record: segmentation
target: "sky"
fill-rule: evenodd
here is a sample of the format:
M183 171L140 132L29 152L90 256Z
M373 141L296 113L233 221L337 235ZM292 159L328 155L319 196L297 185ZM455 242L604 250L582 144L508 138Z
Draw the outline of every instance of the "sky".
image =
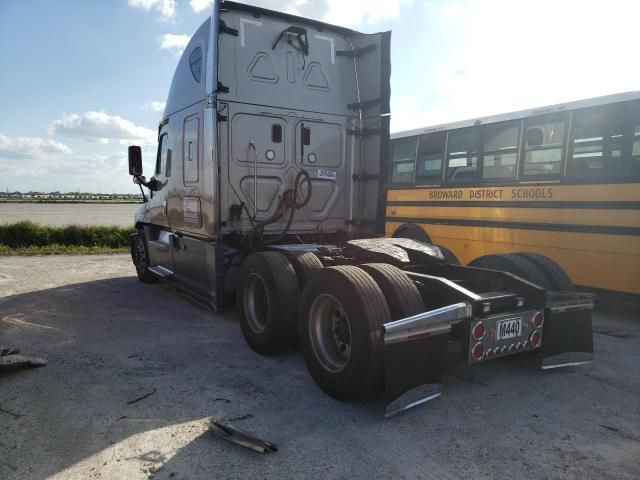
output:
M50 191L137 192L127 172L126 145L142 144L146 172L151 170L155 154L157 127L179 56L190 36L211 13L211 0L0 0L0 190ZM640 13L640 2L616 0L284 0L258 0L245 2L325 21L365 32L392 30L392 132L620 92L640 89L637 23Z

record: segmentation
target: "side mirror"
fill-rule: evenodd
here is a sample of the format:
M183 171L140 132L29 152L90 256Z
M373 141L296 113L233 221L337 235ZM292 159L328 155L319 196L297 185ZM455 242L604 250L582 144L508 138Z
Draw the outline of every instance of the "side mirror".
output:
M143 172L142 164L141 147L137 146L128 146L128 152L129 174L133 176L141 176Z

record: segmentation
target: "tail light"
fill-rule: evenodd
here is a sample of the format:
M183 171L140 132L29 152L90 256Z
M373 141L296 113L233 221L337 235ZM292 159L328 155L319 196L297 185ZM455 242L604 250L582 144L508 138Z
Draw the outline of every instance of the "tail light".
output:
M542 313L538 312L534 315L533 320L533 324L536 329L541 327L544 323L544 317Z
M475 360L481 360L483 357L485 352L483 344L479 342L473 347L472 351L472 355Z
M534 331L531 336L530 339L531 346L534 348L538 348L540 346L542 337L540 333L536 331Z
M485 333L485 328L482 322L479 322L475 324L475 325L472 329L472 335L475 340L478 340L482 339Z

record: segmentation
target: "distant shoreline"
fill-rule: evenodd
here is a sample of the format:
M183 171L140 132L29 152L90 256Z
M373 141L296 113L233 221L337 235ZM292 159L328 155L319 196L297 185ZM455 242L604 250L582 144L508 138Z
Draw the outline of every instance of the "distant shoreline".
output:
M39 203L48 204L58 204L56 203L65 204L138 204L142 203L141 201L125 200L62 200L40 199L0 199L0 203L14 203L35 204Z

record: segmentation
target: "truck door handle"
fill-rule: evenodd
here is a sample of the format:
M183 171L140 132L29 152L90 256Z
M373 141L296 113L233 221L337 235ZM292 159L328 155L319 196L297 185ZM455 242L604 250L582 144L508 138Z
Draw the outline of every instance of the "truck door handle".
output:
M163 209L163 213L165 220L167 217L167 202L165 199L162 204Z

